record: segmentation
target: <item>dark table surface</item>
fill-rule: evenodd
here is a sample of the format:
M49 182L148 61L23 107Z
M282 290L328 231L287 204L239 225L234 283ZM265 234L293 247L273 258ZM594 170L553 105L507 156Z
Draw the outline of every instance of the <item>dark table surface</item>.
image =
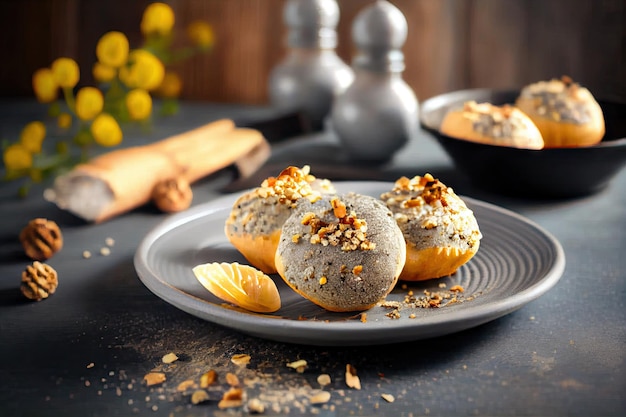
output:
M16 183L0 183L0 416L95 416L160 415L169 416L246 415L246 408L220 410L217 403L228 386L225 375L231 371L239 376L248 398L259 398L267 404L265 415L283 414L432 416L465 415L494 416L625 416L626 412L626 169L607 188L596 195L567 200L532 200L501 196L475 188L453 165L434 139L422 134L387 164L371 168L347 164L333 138L320 132L275 144L273 156L253 179L236 182L234 170L226 169L193 185L195 206L230 191L256 185L266 176L277 174L284 166L310 164L315 174L337 180L394 180L401 175L413 176L430 172L462 194L503 206L531 219L556 237L564 248L567 263L561 280L548 293L508 315L479 327L438 338L391 345L329 348L279 343L253 337L198 319L162 301L142 284L134 269L133 256L144 235L167 217L148 205L101 224L87 224L42 199L44 184L35 187L25 199L16 198ZM28 263L17 238L22 227L36 216L55 220L63 230L65 245L48 263L59 272L59 287L54 295L42 302L28 302L19 293L20 274ZM243 124L272 117L272 109L195 103L183 105L180 115L156 121L151 134L130 133L124 141L131 144L160 139L222 117L231 117ZM41 108L30 102L0 101L0 136L15 137L24 123L41 117ZM177 384L188 379L196 380L210 368L218 372L218 382L209 389L210 401L193 406L188 395L177 391ZM320 374L331 375L329 403L311 406L308 400ZM169 378L163 385L149 387L142 383L144 375L152 370L163 370ZM348 362L357 369L363 389L350 389L343 379ZM252 362L244 368L230 361L236 354L249 354ZM301 374L285 364L302 359L307 361L308 368ZM98 254L108 237L115 240L108 257ZM162 365L161 358L173 351L180 359L171 365ZM392 394L396 400L388 403L381 394ZM94 253L90 259L83 259L85 249Z

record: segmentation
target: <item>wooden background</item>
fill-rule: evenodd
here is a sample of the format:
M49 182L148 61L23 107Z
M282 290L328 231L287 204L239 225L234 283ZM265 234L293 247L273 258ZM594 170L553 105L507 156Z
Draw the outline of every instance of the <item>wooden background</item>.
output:
M626 100L626 0L394 0L394 4L405 14L409 24L409 36L404 48L406 60L405 79L421 100L443 92L472 87L514 88L530 82L567 74L588 87L598 97ZM110 30L121 30L127 34L133 47L140 44L139 22L144 8L150 0L0 0L0 45L3 63L0 67L0 96L32 96L31 75L35 69L49 65L56 57L67 56L76 59L81 67L81 85L94 84L89 70L95 59L95 44L101 35ZM215 29L217 42L212 54L194 57L178 67L184 81L183 97L187 99L256 104L267 103L267 75L285 54L284 42L286 30L282 22L283 0L171 0L170 4L176 13L176 36L183 39L185 25L195 18L206 19ZM338 54L349 63L354 52L350 37L351 23L358 12L373 0L339 0L341 14Z

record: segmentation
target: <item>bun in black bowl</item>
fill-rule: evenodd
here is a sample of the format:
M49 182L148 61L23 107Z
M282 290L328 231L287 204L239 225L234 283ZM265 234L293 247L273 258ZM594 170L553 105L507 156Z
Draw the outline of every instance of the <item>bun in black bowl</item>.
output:
M479 143L449 136L440 132L441 123L448 111L460 108L467 102L490 103L495 105L514 104L520 92L513 90L470 89L452 92L430 98L421 103L420 122L421 126L435 137L450 156L456 165L461 170L479 187L503 194L542 198L556 198L584 196L597 192L605 188L626 163L626 103L613 102L598 100L604 115L606 132L601 142L593 146L565 148L525 149Z

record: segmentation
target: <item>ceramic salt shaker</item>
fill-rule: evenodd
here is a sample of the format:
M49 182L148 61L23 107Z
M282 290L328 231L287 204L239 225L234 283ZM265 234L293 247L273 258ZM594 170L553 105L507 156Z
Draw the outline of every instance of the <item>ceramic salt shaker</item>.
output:
M381 162L387 161L415 135L419 128L418 119L419 103L413 91L401 77L405 67L402 49L407 37L407 20L399 9L387 1L378 0L358 13L352 25L352 39L358 51L351 63L355 73L354 81L344 93L337 98L331 111L330 126L345 149L348 156L354 160Z
M353 70L335 52L337 41L336 27L339 21L340 13L336 0L287 0L284 7L283 19L288 29L287 45L288 49L286 57L272 70L269 80L269 94L272 105L280 109L301 111L315 129L321 128L336 96L344 91L353 80Z

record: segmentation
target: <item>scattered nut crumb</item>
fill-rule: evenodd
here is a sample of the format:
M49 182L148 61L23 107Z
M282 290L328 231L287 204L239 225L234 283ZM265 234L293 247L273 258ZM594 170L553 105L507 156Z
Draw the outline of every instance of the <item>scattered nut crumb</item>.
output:
M367 313L363 312L360 315L360 320L362 323L366 323L367 321Z
M244 354L236 354L231 357L231 362L237 365L242 366L248 365L251 359L250 355Z
M189 379L183 381L178 384L177 389L178 392L183 392L193 387L195 387L196 383L193 380Z
M110 247L114 246L115 242L113 238L109 237L108 236L105 240L105 244Z
M306 360L298 360L293 362L286 364L288 365L286 366L294 369L299 373L303 373L305 370L307 366L307 364Z
M331 383L331 379L330 375L326 374L321 374L317 377L317 381L319 385L323 387L330 384Z
M326 403L330 400L331 396L331 393L327 391L320 391L309 398L310 403L313 404L321 404Z
M85 367L89 369L94 367L96 365L92 362L90 363Z
M383 399L389 403L393 403L395 401L395 397L391 394L386 394L385 393L381 394L381 396Z
M211 385L215 383L217 380L217 374L215 370L210 370L200 376L200 387L202 388L206 388Z
M460 285L455 285L449 289L451 290L449 291L456 292L464 292L464 287Z
M169 364L174 362L179 359L177 355L171 352L162 357L162 362L166 364Z
M359 377L358 378L356 370L352 365L348 364L347 363L346 368L345 377L346 385L351 388L353 388L359 390L361 389L361 385Z
M240 383L238 377L234 374L229 372L229 373L226 374L226 381L230 386L235 387L240 385Z
M253 398L247 402L247 408L250 413L254 413L261 414L265 412L265 407L263 403L257 398Z
M241 406L243 402L243 391L239 388L232 388L225 392L222 398L218 404L218 408L223 409L228 408L232 408Z
M392 319L400 319L401 317L401 313L400 315L399 309L395 309L385 314L388 317Z
M166 381L166 376L164 373L156 372L150 372L144 376L144 382L145 380L147 386L151 386L155 385L160 384Z
M100 254L103 256L109 256L111 252L109 248L107 247L102 247L100 250Z
M92 255L90 251L86 250L82 253L83 258L87 259L91 258Z
M204 390L200 389L193 392L191 399L192 404L196 405L198 404L209 400L209 394Z

